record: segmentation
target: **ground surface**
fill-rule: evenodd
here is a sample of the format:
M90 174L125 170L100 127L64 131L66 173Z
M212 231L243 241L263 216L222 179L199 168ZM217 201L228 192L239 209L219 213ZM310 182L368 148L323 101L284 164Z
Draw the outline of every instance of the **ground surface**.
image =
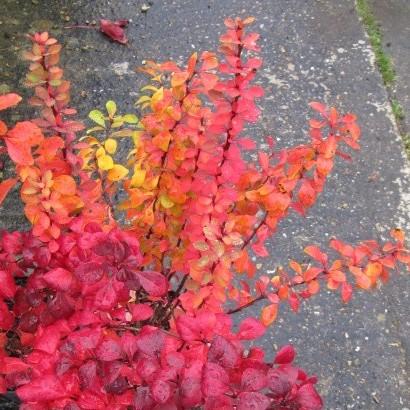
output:
M91 1L1 0L0 5L0 86L20 89L25 66L17 57L24 41L22 34L31 29L49 29L65 44L64 61L67 77L75 84L74 104L84 117L91 108L102 107L106 99L114 99L125 110L130 110L145 79L133 70L145 59L164 60L171 58L182 62L193 50L214 49L223 26L223 17L253 15L258 19L255 27L262 35L264 70L257 80L266 88L266 97L261 104L263 111L262 121L252 131L257 138L272 132L278 138L279 144L289 146L306 140L306 119L309 112L307 102L318 99L358 114L363 131L362 150L351 164L339 163L318 203L306 219L293 216L281 225L277 237L269 243L272 257L262 262L261 272L272 272L277 263L285 264L289 257L301 259L303 247L312 242L323 244L334 234L347 241L385 237L388 227L399 226L409 229L410 174L380 75L374 66L373 56L352 0L174 0L154 0L146 13L141 12L142 1L133 0ZM357 294L351 304L345 306L333 295L324 294L308 302L297 317L284 308L278 321L261 343L271 352L275 347L292 341L301 353L298 359L299 365L320 376L319 388L326 401L325 409L367 409L405 410L410 408L409 359L410 345L409 277L401 273L377 293ZM63 25L95 20L102 17L132 19L128 32L130 47L123 47L106 40L97 32L89 30L62 30ZM0 225L13 230L23 224L15 198L11 198L1 210ZM403 60L397 59L398 65L409 63L408 57L402 56ZM393 51L395 40L394 33L389 41ZM385 1L373 1L376 7Z
M402 133L410 133L410 30L410 25L409 21L410 15L410 2L406 0L370 0L369 3L376 18L380 23L384 41L383 46L386 51L392 58L397 76L397 80L393 92L399 101L403 108L405 117L402 126Z

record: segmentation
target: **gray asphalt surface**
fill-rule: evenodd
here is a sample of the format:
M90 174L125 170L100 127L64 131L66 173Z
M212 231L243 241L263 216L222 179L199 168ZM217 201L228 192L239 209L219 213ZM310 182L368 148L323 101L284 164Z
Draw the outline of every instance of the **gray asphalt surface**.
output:
M183 61L195 50L214 50L226 16L254 16L258 19L254 28L261 33L264 67L257 81L266 88L266 96L260 104L263 110L262 121L250 131L260 142L263 135L274 134L282 146L290 146L307 140L308 101L321 100L357 114L362 128L362 149L352 163L339 163L318 203L305 219L294 215L282 223L275 238L270 241L271 257L262 261L261 273L272 272L278 264L286 264L289 258L303 259L302 249L309 243L325 244L334 234L347 241L385 237L390 227L400 226L410 231L410 171L379 73L375 67L373 54L351 0L153 0L147 13L141 11L142 1L132 0L58 1L1 0L0 5L0 87L20 88L25 65L16 57L25 42L21 34L30 29L49 29L65 44L63 66L76 91L72 99L83 118L92 108L103 107L105 100L114 99L122 110L131 110L145 78L133 70L146 59ZM282 309L279 320L260 343L273 355L274 347L292 342L299 350L298 365L319 376L319 389L325 400L325 409L363 409L410 410L410 387L408 375L410 363L409 275L402 271L378 292L356 293L352 302L344 307L335 295L324 292L304 305L299 315L294 315L286 308ZM112 43L93 30L62 30L64 25L96 20L103 18L130 18L128 33L130 45L125 47ZM16 229L23 225L16 196L12 196L0 211L0 226ZM21 108L11 118L18 119L24 112Z

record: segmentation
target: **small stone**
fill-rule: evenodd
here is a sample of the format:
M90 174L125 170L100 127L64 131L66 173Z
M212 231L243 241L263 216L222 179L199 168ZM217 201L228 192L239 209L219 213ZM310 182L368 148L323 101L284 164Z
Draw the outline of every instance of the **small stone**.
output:
M380 322L385 322L386 318L385 314L378 314L377 317L377 321Z
M150 8L150 6L144 3L141 7L141 12L146 13Z
M32 4L37 5L38 5L39 1L37 0L31 0Z
M69 22L71 18L69 17L71 16L65 16L64 19L65 21Z
M380 403L380 399L378 397L376 392L372 392L371 395L374 402L379 403Z

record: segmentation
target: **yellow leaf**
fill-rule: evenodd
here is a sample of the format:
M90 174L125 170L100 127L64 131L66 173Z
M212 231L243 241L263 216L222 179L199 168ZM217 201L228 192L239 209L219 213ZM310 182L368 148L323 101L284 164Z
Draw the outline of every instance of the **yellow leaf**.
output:
M151 97L147 96L142 96L137 100L136 104L138 105L146 102L150 102L151 101Z
M162 74L160 74L156 76L151 79L153 81L162 82Z
M135 168L134 174L131 180L131 187L141 187L143 184L145 180L146 172L146 170L136 169Z
M106 108L110 118L113 118L117 110L117 107L115 102L111 100L106 102Z
M160 202L163 207L167 209L172 208L174 206L174 202L171 201L169 197L165 194L162 194L160 198Z
M109 154L113 154L116 152L117 148L117 141L111 138L109 138L104 142L104 146L106 150Z
M96 158L98 158L104 156L106 153L105 149L103 147L99 147L96 151Z
M157 176L152 178L151 178L145 181L144 184L144 188L147 190L152 190L156 188L158 184L159 180L159 176Z
M99 169L107 171L113 168L114 164L112 157L109 155L103 155L99 157L98 157L97 161Z
M126 177L129 171L128 170L128 169L123 166L119 164L115 164L108 172L107 177L110 181L118 181Z
M151 85L148 85L143 87L142 86L141 91L150 90L154 92L158 91L158 88Z
M105 128L105 119L104 115L101 111L97 110L92 110L88 115L90 119L99 125Z
M144 132L142 131L137 131L133 132L132 136L135 148L136 146L137 148L140 144L140 142L141 136L142 136Z
M164 95L164 91L162 86L157 92L155 92L151 98L151 105L156 104L162 100L163 100Z

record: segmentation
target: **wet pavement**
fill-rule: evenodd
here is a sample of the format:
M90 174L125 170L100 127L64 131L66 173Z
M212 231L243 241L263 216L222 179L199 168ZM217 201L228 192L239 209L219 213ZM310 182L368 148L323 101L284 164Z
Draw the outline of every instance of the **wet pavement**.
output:
M286 264L288 258L303 259L302 249L309 243L325 244L334 234L346 241L386 237L389 227L400 226L410 231L410 170L379 73L375 67L373 54L352 0L167 0L146 2L149 10L142 12L143 1L81 1L1 0L0 5L0 87L21 90L25 63L18 60L18 54L25 43L23 33L31 29L48 29L64 43L63 67L74 88L74 105L85 119L90 109L101 107L107 99L114 99L121 109L130 111L146 78L133 70L146 59L183 61L195 50L214 50L226 16L256 16L255 29L261 33L264 67L257 80L266 90L266 97L260 104L263 110L262 119L250 132L261 142L263 135L274 134L280 146L289 146L306 141L307 118L310 113L307 103L312 100L321 100L357 114L363 131L361 152L356 154L352 163L339 162L316 206L305 219L293 215L281 225L275 238L270 241L271 258L261 261L261 272L270 274L278 264ZM304 305L300 314L294 315L283 307L278 321L261 342L272 355L275 347L291 341L300 353L297 364L320 377L319 389L325 400L325 408L334 410L355 409L410 410L410 387L408 375L410 368L410 339L409 276L402 271L377 292L357 293L350 305L344 306L335 295L324 292ZM110 42L95 30L63 30L64 25L96 20L103 18L129 18L131 22L127 32L131 44L127 47ZM1 211L0 226L16 229L24 223L15 196L9 199ZM12 117L16 119L25 112L21 107Z

